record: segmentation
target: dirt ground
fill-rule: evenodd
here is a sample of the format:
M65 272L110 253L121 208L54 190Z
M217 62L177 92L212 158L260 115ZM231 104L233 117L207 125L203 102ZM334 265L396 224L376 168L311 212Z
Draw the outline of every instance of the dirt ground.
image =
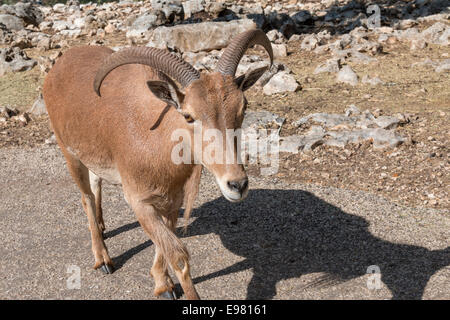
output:
M190 252L192 277L201 299L450 299L450 246L450 218L447 210L428 208L411 208L398 205L376 194L308 184L290 183L278 178L250 176L251 189L246 200L237 204L226 201L221 195L212 175L205 173L202 179L199 196L185 235L180 229L185 223L180 219L177 233ZM110 276L92 268L94 263L87 219L82 209L79 192L68 172L61 152L57 146L43 146L38 148L9 147L0 149L0 226L2 241L0 248L0 299L153 299L154 282L149 275L155 247L138 223L134 214L125 201L120 187L104 183L102 192L107 248L117 270ZM180 286L176 285L177 297L184 298ZM376 276L370 273L375 265L380 269ZM78 287L73 286L74 275L80 280Z

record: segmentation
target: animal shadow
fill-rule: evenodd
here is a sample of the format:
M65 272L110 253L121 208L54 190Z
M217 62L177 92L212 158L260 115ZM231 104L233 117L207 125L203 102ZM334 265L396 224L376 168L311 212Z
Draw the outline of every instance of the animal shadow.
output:
M270 299L276 295L276 285L278 281L312 273L322 272L328 275L307 286L331 286L366 274L368 266L377 265L381 271L381 280L390 290L394 299L420 299L431 276L440 269L450 264L450 246L443 250L431 251L423 247L389 242L376 237L369 232L367 221L361 217L349 214L307 192L298 190L260 190L250 190L249 197L244 201L237 204L230 203L222 197L203 205L194 211L192 215L198 218L188 227L187 236L215 233L219 236L224 246L233 253L246 259L217 272L193 279L197 283L216 277L248 269L253 269L253 276L248 286L247 299Z

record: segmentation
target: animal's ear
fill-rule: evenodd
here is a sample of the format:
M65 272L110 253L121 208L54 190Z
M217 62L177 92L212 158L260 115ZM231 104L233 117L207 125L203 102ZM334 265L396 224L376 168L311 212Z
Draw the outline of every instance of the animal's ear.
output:
M152 93L158 98L163 101L173 106L177 109L181 109L181 103L184 97L183 93L179 90L175 83L170 83L165 81L155 80L147 81L147 85Z
M250 71L245 74L242 75L235 79L235 82L239 88L243 91L245 91L255 84L257 80L261 77L268 68L267 66L259 68L258 68L254 70Z

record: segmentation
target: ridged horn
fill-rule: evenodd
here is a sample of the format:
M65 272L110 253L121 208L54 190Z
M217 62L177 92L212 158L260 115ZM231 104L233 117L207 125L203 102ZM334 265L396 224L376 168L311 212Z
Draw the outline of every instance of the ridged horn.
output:
M256 44L263 46L269 55L270 59L271 66L273 62L273 54L272 47L270 41L262 30L258 29L254 29L242 33L234 37L223 53L217 65L216 70L221 73L226 75L230 75L234 76L236 72L239 63L244 54L248 48Z
M140 64L149 66L160 72L168 75L180 83L183 87L187 87L191 82L200 78L200 73L187 62L165 50L149 47L130 47L111 54L102 64L97 71L94 82L94 90L100 97L100 88L104 79L111 71L120 66L128 64Z

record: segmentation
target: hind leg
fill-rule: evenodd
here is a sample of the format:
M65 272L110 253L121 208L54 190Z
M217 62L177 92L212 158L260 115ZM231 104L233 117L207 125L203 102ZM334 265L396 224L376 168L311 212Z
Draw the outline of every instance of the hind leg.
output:
M92 249L95 260L94 269L101 268L102 271L108 274L113 273L113 264L106 247L103 238L101 226L97 221L96 210L96 198L91 189L89 175L89 171L84 164L69 153L63 148L61 148L66 159L68 168L74 180L80 189L82 196L82 204L87 216L89 224L89 228L91 233Z
M168 270L168 264L166 260L158 246L155 246L155 256L153 265L150 272L151 275L154 279L155 283L155 287L154 292L155 296L160 297L167 299L176 299L176 296L174 292L174 285L172 280L169 275ZM178 217L178 210L177 210L167 218L165 217L161 217L167 227L173 232L175 231L176 221Z

